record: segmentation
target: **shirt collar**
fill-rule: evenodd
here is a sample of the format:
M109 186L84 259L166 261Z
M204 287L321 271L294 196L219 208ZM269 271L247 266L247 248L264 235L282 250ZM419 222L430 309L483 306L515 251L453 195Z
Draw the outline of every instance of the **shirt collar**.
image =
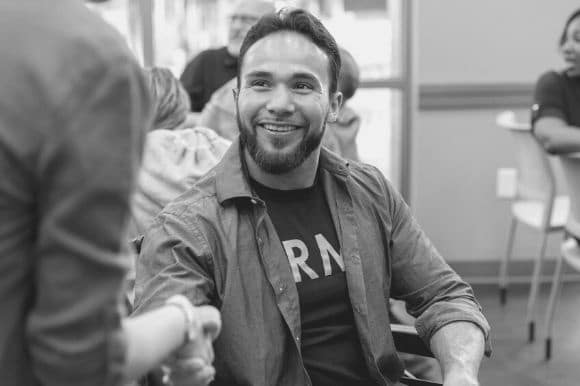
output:
M258 199L254 194L251 188L247 169L242 158L243 155L238 137L225 153L215 170L216 176L216 192L219 203L222 204L226 201L237 198ZM347 178L349 165L348 161L322 147L319 166L322 171L327 171L342 178Z

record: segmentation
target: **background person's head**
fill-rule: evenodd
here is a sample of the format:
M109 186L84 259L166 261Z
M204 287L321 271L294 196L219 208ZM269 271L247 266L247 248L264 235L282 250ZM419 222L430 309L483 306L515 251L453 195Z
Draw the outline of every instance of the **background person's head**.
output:
M185 122L190 109L190 98L178 79L173 75L169 69L157 67L153 67L145 70L145 75L152 99L154 108L153 129L163 129L172 130L177 128Z
M286 173L302 164L314 151L319 149L327 120L335 118L341 105L342 95L337 90L338 77L341 62L336 42L319 20L305 10L282 10L276 14L264 16L249 31L244 41L240 53L236 99L236 110L241 142L247 152L261 169L271 174Z
M230 16L230 22L228 36L228 43L227 48L229 53L233 56L237 57L244 38L249 29L258 21L260 17L266 14L274 12L275 8L273 3L269 1L259 0L242 0L235 4L232 14Z
M569 16L566 22L560 37L559 44L564 60L570 65L575 73L580 74L580 9L578 9Z
M343 94L343 103L352 98L359 86L360 80L360 71L358 65L352 55L344 48L340 47L341 68L339 73L338 90Z

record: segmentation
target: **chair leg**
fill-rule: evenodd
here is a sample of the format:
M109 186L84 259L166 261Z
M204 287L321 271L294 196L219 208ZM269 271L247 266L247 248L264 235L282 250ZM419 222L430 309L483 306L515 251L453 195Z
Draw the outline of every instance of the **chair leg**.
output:
M545 251L547 242L548 233L544 231L543 235L541 248L540 253L534 264L534 268L532 280L530 290L527 308L526 316L526 320L528 327L528 341L532 343L535 339L535 321L534 317L535 309L535 303L536 303L542 269L543 260L545 255Z
M510 260L512 256L515 233L517 224L517 220L513 217L512 218L508 237L508 241L506 253L500 263L499 282L499 286L500 304L505 305L507 301L508 270L508 265Z
M552 285L546 316L545 358L547 360L551 359L552 347L552 343L551 339L555 312L559 296L561 290L562 280L562 274L563 258L561 254L558 257L555 270L553 276Z

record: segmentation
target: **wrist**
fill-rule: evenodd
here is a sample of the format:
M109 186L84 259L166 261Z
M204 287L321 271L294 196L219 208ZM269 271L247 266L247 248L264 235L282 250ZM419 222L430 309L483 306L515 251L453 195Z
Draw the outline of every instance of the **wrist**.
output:
M186 344L194 340L197 336L197 325L198 321L196 317L193 305L191 303L184 295L178 294L170 297L165 303L165 305L174 307L178 309L181 313L183 315L185 324L184 329L184 333L183 344Z
M455 386L455 385L468 386L480 386L477 375L467 369L463 368L454 368L447 371L443 374L444 385Z

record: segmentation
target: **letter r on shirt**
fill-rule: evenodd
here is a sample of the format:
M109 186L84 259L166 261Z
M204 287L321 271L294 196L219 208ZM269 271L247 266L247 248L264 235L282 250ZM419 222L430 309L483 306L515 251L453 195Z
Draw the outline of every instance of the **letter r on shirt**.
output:
M290 239L282 242L290 264L295 282L301 282L300 268L311 279L315 279L319 278L315 271L306 264L306 260L308 259L309 255L307 247L303 241L296 239ZM299 252L296 256L295 252Z

